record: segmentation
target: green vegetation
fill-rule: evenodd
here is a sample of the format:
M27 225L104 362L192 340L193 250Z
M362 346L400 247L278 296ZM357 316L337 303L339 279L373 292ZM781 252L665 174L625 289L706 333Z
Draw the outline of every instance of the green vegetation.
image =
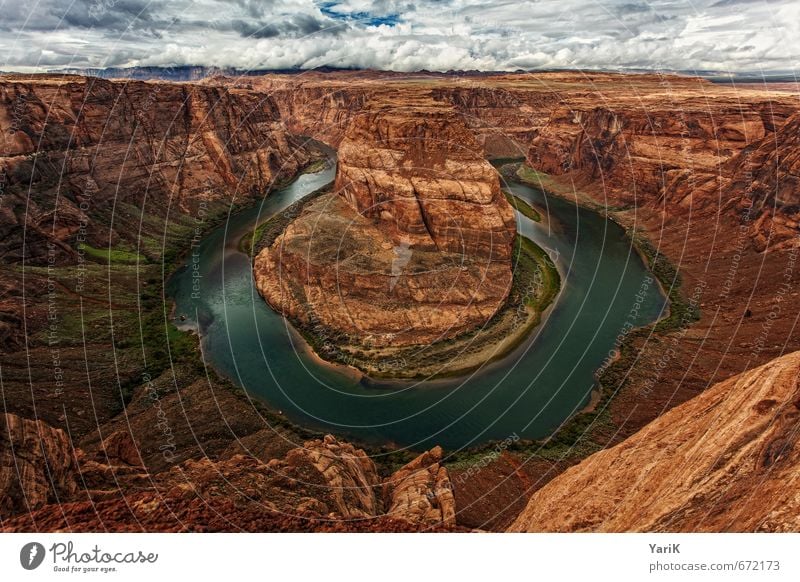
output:
M398 348L373 348L362 343L361 339L331 328L318 321L291 320L294 326L314 351L328 361L354 367L363 371L373 378L425 378L461 375L479 368L489 362L504 357L520 344L541 321L541 314L557 296L560 288L560 274L548 255L531 240L518 236L515 240L512 261L513 275L512 288L504 304L486 325L447 339L436 342L422 350L417 346ZM253 253L271 244L291 220L300 214L304 205L312 201L307 198L260 226L255 232L255 244L252 236L241 243ZM335 238L337 252L342 253L340 240Z
M269 219L265 222L260 224L252 231L244 235L240 240L238 246L239 251L246 254L252 258L255 254L255 247L256 241L260 241L264 236L266 230L269 224Z
M114 264L134 264L144 262L148 259L133 251L112 248L100 249L91 246L84 243L79 243L78 250L82 252L87 256L93 259Z
M606 447L609 440L617 432L617 427L611 416L608 405L612 397L629 380L630 372L640 354L637 346L653 334L662 335L682 330L700 318L700 311L696 304L687 300L682 291L682 280L676 267L640 232L628 228L627 234L668 297L670 310L666 316L647 326L635 329L629 332L618 347L618 358L598 373L597 382L600 397L591 411L580 412L565 421L550 438L536 441L520 440L510 445L507 450L522 452L527 458L532 456L554 461L584 458ZM462 467L481 462L493 445L489 443L457 453L449 458L448 467ZM552 182L548 175L521 164L516 173L521 181L559 196L558 190L551 188ZM626 208L603 208L591 203L585 205L608 212L623 210ZM575 193L569 192L569 198L575 200Z
M629 230L628 233L633 243L643 256L659 283L668 295L669 302L669 315L650 325L632 330L624 338L618 347L618 358L598 373L597 387L600 391L600 398L593 410L577 414L563 424L553 437L542 443L530 447L537 455L548 458L560 458L567 454L583 457L605 446L592 436L601 433L613 434L615 427L607 406L613 396L629 379L630 371L639 355L637 344L649 337L653 333L664 334L682 329L700 318L697 306L686 300L681 292L681 280L677 269L642 234Z
M666 332L679 330L700 319L700 311L698 306L686 300L681 291L683 283L678 270L642 233L628 228L627 233L635 246L642 256L668 296L670 308L668 316L655 323L655 331Z
M302 199L294 203L281 212L272 216L260 224L252 231L241 238L238 245L239 250L251 257L256 256L262 249L270 246L292 221L300 215L304 206L313 200L331 191L331 185L327 185L313 192Z
M517 177L524 183L528 183L536 187L540 188L544 187L546 183L550 181L549 175L543 172L538 171L528 165L523 163L519 167L516 173Z
M633 209L632 205L624 205L612 206L599 203L585 193L575 189L574 185L567 185L556 181L548 174L535 169L523 163L511 166L511 171L505 172L506 178L516 180L547 193L564 198L577 203L584 207L595 211L613 220L611 213Z
M328 163L326 159L320 159L313 162L303 169L302 172L304 174L310 174L317 173L323 171L327 166L328 168Z
M545 251L528 238L517 236L515 240L515 265L514 292L523 293L523 302L528 306L534 308L541 313L550 305L559 292L561 283L560 275L555 265ZM537 288L533 294L529 290L533 287Z
M513 208L534 222L541 222L541 214L523 199L508 192L504 192L506 198Z
M495 157L488 160L495 168L499 169L506 165L515 164L520 164L525 162L525 156L515 156L513 157Z

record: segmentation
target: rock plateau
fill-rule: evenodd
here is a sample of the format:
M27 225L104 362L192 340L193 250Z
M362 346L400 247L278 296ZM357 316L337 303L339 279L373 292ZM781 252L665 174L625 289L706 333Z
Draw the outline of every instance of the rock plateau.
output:
M484 324L500 309L510 290L512 279L512 252L515 233L514 213L501 192L497 173L481 154L481 149L450 106L434 101L427 93L406 95L402 100L383 99L368 103L363 111L351 119L341 144L334 193L315 200L270 246L259 253L254 262L256 285L267 301L278 310L307 327L320 325L336 333L346 334L352 342L374 347L425 344L449 338Z

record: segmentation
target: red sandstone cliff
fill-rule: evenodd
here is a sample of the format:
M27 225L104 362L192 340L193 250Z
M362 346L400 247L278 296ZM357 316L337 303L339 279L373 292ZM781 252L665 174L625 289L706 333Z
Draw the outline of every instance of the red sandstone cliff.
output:
M66 434L39 421L24 420L12 415L4 415L0 442L0 531L175 531L386 530L415 531L455 527L455 509L447 470L437 465L442 450L425 453L382 482L375 463L361 450L328 436L289 450L283 457L262 461L249 454L235 454L224 459L194 458L159 472L149 473L145 468L118 458L120 440L126 440L129 451L138 451L138 444L126 433L107 440L91 454L80 449L70 450Z
M200 204L241 202L254 195L266 192L278 180L292 177L309 158L300 141L286 134L275 104L268 96L228 89L164 83L120 82L65 76L4 76L0 77L0 173L3 185L3 218L0 222L0 255L7 261L44 261L49 241L56 244L59 261L74 260L75 237L81 227L87 231L89 244L104 248L124 241L136 248L143 236L157 236L152 221L158 216L161 232L183 215L197 211ZM139 229L137 225L142 213L147 217Z
M718 384L697 397L668 412L619 445L592 455L539 489L511 527L511 531L673 531L696 532L753 531L797 531L800 525L800 452L797 430L800 419L800 352L795 352Z
M512 209L501 193L496 171L483 157L482 149L451 108L434 100L427 94L410 94L397 99L382 99L354 117L340 145L335 189L363 216L379 219L381 228L390 229L392 239L405 239L415 248L457 253L470 257L477 256L504 262L510 258L516 229Z
M306 325L321 324L337 333L349 334L352 344L396 346L422 344L448 338L487 322L502 305L510 289L512 277L511 258L516 226L512 209L500 191L497 173L482 157L481 149L451 107L433 100L427 92L412 92L398 100L384 96L353 116L341 144L334 193L313 202L270 246L260 252L253 264L259 291L273 307Z
M78 437L119 412L123 396L119 386L141 377L145 362L123 349L142 342L131 337L123 320L144 310L137 300L152 291L165 274L158 265L186 249L189 240L232 206L265 194L276 183L291 177L314 156L301 140L286 132L274 102L268 96L226 88L166 83L120 82L55 75L0 75L0 280L0 364L3 368L5 394L12 411L62 427L68 422ZM126 253L136 265L106 265L101 255L109 250Z
M793 316L799 309L800 270L792 267L797 228L795 192L798 105L796 95L732 89L694 80L636 75L553 73L427 81L436 100L452 103L487 154L508 155L521 149L571 197L573 182L600 203L630 206L616 217L642 229L683 273L685 295L696 297L703 318L686 330L657 335L636 346L638 357L610 407L614 427L610 434L588 435L596 446L610 446L716 382L800 346ZM47 241L56 240L61 261L75 260L68 242L83 218L73 209L101 192L88 225L90 243L108 247L110 220L109 202L118 196L139 205L144 189L173 195L191 206L206 195L201 179L208 168L233 168L210 179L229 193L239 167L222 159L248 160L227 150L220 159L212 139L207 147L203 131L196 133L196 115L188 115L184 95L210 103L218 96L231 107L215 109L213 134L224 135L249 126L240 104L258 104L274 111L245 132L241 145L252 158L265 134L268 151L281 152L280 113L292 129L339 144L348 125L373 93L400 95L406 86L383 78L365 87L354 73L344 81L310 80L299 90L286 83L256 97L244 91L162 84L96 82L74 77L33 80L4 77L0 119L2 134L3 249L8 261L17 261L21 252L20 225L26 225L31 256L42 263ZM39 411L53 425L69 422L75 439L118 412L108 392L118 392L113 364L130 367L129 360L112 361L109 341L90 343L91 363L77 346L63 351L60 363L70 381L66 396L52 397L51 354L33 332L46 315L45 279L29 271L23 288L17 278L0 278L0 298L7 309L0 316L0 339L19 352L15 362L3 355L4 390L10 407L31 416L29 400L35 391ZM218 390L182 377L173 385L172 377L162 380L163 403L181 447L179 461L200 457L199 448L218 454L228 446L280 440L254 411L236 400L227 389ZM118 499L101 502L103 520L124 528L136 528L136 518L147 528L223 528L231 524L217 512L234 516L249 528L276 527L299 529L324 526L255 513L250 505L209 496L202 505L174 488L169 505L157 505L155 494L138 490L136 458L127 439L104 431L110 453L130 476L124 491L139 502L130 513ZM455 489L460 523L481 526L497 515L497 524L512 518L501 514L575 460L554 464L507 454ZM149 467L159 455L156 410L139 386L129 409ZM126 216L116 207L111 243L135 243L142 238L161 238L164 224L144 225L144 237L138 233L140 211ZM34 157L30 143L62 144L77 126L80 143L92 144L71 155L52 148ZM118 301L125 282L116 280L86 292L86 301ZM97 526L90 504L74 502L70 520L86 530ZM40 529L64 527L59 506L50 503L38 516ZM68 180L56 221L52 210L59 176L79 176L77 185ZM114 140L118 130L132 139L137 162L127 161L122 177L115 170L126 157L127 139ZM20 337L23 291L27 295L28 349ZM150 195L144 210L163 218L166 208ZM93 489L102 492L109 468L94 473ZM264 463L287 452L268 452L253 446ZM33 498L42 498L40 482L26 478ZM34 126L15 136L21 119L32 119ZM755 525L757 515L744 512L744 524ZM118 415L111 423L123 429L128 419ZM378 521L352 527L395 527ZM18 516L15 529L34 527ZM78 116L85 95L88 117ZM159 170L148 184L149 163ZM188 394L193 399L191 412L182 405ZM45 112L59 123L43 125ZM130 125L148 128L145 138ZM28 197L27 183L33 178L36 186ZM107 125L100 112L113 112ZM144 121L130 121L143 109ZM117 308L136 309L136 304L121 304ZM436 481L431 472L419 481ZM59 483L72 490L69 477ZM228 124L226 111L237 112ZM157 105L163 95L166 113ZM22 212L29 201L31 217Z

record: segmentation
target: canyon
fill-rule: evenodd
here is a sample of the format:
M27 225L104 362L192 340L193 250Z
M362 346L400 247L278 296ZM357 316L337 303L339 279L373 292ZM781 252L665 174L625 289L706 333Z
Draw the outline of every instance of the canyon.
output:
M192 84L121 82L66 76L2 76L0 164L2 179L0 334L6 415L0 450L3 530L331 529L366 530L461 528L532 530L780 531L794 528L791 493L796 490L797 357L798 337L798 125L800 106L797 93L717 85L692 77L569 72L511 75L403 75L372 72L315 73L230 79L219 77ZM316 198L306 211L344 231L353 223L383 270L379 279L358 280L356 298L340 301L331 321L346 328L345 303L371 304L370 285L390 286L395 246L469 254L479 265L496 270L483 306L463 321L451 314L416 336L365 311L377 337L388 331L414 342L429 340L439 328L464 330L495 310L507 293L513 218L482 158L525 158L516 175L555 195L600 209L649 243L648 260L674 265L661 280L673 303L672 317L626 339L613 370L598 379L606 400L553 437L558 448L532 442L491 455L477 450L462 457L438 449L376 463L341 439L307 432L248 399L222 378L206 379L188 338L142 338L140 312L156 311L163 337L165 307L159 291L178 246L190 247L202 207L209 223L294 175L321 156L301 135L338 147L342 169L331 195ZM421 106L444 126L428 126L424 139L441 132L464 149L439 159L416 155L419 171L405 169L393 155L392 139L413 152L410 117ZM453 202L472 203L482 227L462 238L425 208L436 207L408 187L424 179ZM309 274L305 296L331 289L332 281L303 257L294 272ZM256 271L276 269L293 256L270 244L255 261ZM262 293L288 312L299 304L269 278L261 277ZM467 189L445 187L441 169L458 157ZM299 242L309 235L302 221L283 235ZM660 490L660 503L642 503L650 483ZM56 345L49 334L53 304L60 322ZM43 462L57 458L51 479L42 481ZM87 248L119 251L113 256L87 258ZM411 296L411 281L398 279L394 288ZM720 480L734 468L738 478L726 486ZM477 265L465 288L477 289ZM424 291L413 300L431 303Z
M365 103L363 109L351 119L338 148L338 166L332 193L313 200L254 261L255 281L260 294L278 311L329 339L343 334L347 360L354 363L360 350L378 349L383 360L397 357L391 348L434 344L487 325L505 303L511 289L515 222L512 208L501 192L496 170L483 158L481 149L452 107L433 100L428 92L420 91L394 99L386 97Z
M15 411L63 427L68 416L76 434L82 435L118 412L123 405L118 384L141 383L143 356L124 344L123 336L145 297L156 290L164 276L159 267L195 239L207 223L289 178L320 155L283 130L275 103L265 96L192 85L122 83L72 76L8 76L0 76L0 182L2 189L0 296L0 340L4 354L5 397L15 402ZM120 360L107 347L113 343L112 320L116 314L120 335ZM79 311L93 308L93 323L81 338ZM86 414L85 405L93 398L94 414ZM30 370L29 361L48 364ZM84 349L97 356L87 360Z

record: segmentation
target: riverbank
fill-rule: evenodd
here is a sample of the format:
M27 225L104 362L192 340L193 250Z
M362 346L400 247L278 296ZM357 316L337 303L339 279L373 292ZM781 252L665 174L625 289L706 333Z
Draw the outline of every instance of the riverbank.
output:
M310 323L293 316L289 319L318 357L332 364L358 370L370 380L426 380L452 378L468 374L505 357L521 344L541 321L542 314L558 295L561 279L557 269L546 253L531 240L518 236L515 242L512 260L513 274L509 295L495 315L481 326L451 338L422 345L395 347L373 347L363 340L329 328L318 322ZM310 195L264 223L242 240L251 257L273 244L289 224L299 216L322 195L328 194L326 189ZM520 199L517 206L528 209L521 214L539 217L537 213ZM333 243L340 245L339 236L333 236ZM320 201L327 209L333 206Z
M551 441L538 436L541 429L526 430L531 410L538 411L545 423L555 422L581 411L580 394L587 368L584 361L574 365L583 366L580 383L574 378L565 391L556 389L565 378L564 369L573 370L573 358L567 355L581 350L591 338L565 344L563 334L570 334L570 328L544 327L535 335L521 333L537 342L535 347L523 341L518 343L503 334L507 348L520 354L507 366L502 360L483 367L480 373L456 381L464 389L448 390L455 383L447 378L428 384L428 390L408 390L409 386L393 380L377 381L374 387L358 381L348 369L297 354L307 349L287 327L285 321L252 293L250 260L234 251L250 249L254 253L273 237L260 238L260 246L241 244L260 213L271 218L268 225L259 224L262 235L273 226L277 236L318 187L291 194L284 206L278 193L270 203L238 215L204 245L210 252L199 259L209 270L204 295L216 302L200 305L220 332L207 331L206 337L211 338L206 356L212 365L245 386L248 393L262 398L275 410L282 410L299 426L315 426L317 430L331 432L388 459L402 456L391 451L405 445L416 451L438 444L458 452L453 458L467 463L479 457L498 440L519 430L513 449L542 450L551 458L560 454ZM590 276L601 255L595 251L608 245L586 242L579 247L579 265L565 262L574 243L572 238L557 233L573 231L574 205L561 203L547 206L546 202L519 191L535 206L547 207L552 229L539 227L523 216L526 236L534 236L548 247L565 273L578 267L578 273ZM622 251L605 258L604 273L611 273L611 280L585 289L607 289L589 301L608 303L617 293L614 289L625 263L624 231L614 227L608 243ZM472 411L482 422L490 423L504 414L503 424L486 434L467 425L455 437L440 418L458 419L463 410ZM558 314L572 321L577 315L594 331L593 317L580 314L583 283L569 290ZM587 232L604 232L601 218L591 215L580 218L580 224L591 225ZM393 414L415 419L399 432L391 423ZM642 273L635 269L635 279L627 278L626 288L634 290ZM560 393L566 394L560 409L549 410ZM180 313L193 313L197 304L188 300ZM224 262L225 281L218 280L220 261ZM236 289L237 300L224 299ZM530 322L523 309L515 314ZM271 356L265 360L264 346L269 346ZM233 362L218 357L230 352ZM473 447L468 440L486 439ZM518 272L531 272L535 269L517 268ZM541 440L529 440L531 431ZM221 253L219 240L227 240ZM386 428L369 430L370 425ZM335 428L349 425L353 430ZM443 427L448 433L437 434Z
M625 382L631 368L635 364L638 351L635 346L638 342L655 334L662 335L685 328L700 317L697 305L689 301L682 292L682 281L678 270L649 240L643 232L635 230L617 214L627 211L628 207L609 207L599 204L588 194L574 187L568 187L554 180L549 176L520 162L514 173L515 178L520 182L593 211L600 212L624 228L633 248L653 273L656 283L669 301L660 319L646 325L630 329L619 335L614 356L596 372L596 386L591 392L589 404L565 421L548 439L518 444L517 448L543 456L554 458L560 455L573 456L578 445L587 450L576 455L580 458L603 447L588 437L591 430L598 429L603 436L613 424L608 413L608 405Z
M530 204L524 200L506 191L504 193L506 198L513 208L522 215L535 222L542 222L542 214Z

